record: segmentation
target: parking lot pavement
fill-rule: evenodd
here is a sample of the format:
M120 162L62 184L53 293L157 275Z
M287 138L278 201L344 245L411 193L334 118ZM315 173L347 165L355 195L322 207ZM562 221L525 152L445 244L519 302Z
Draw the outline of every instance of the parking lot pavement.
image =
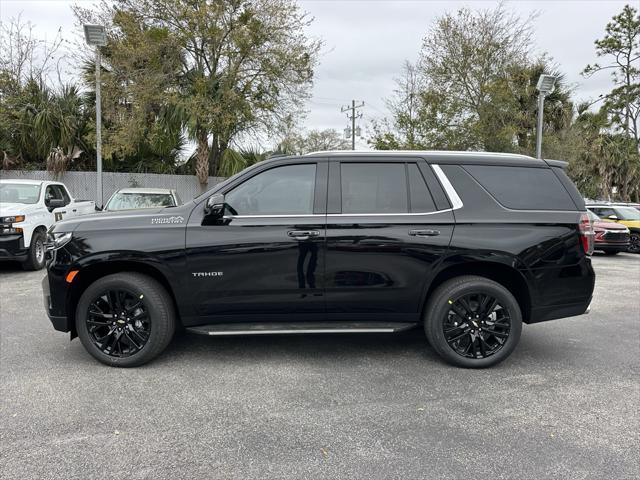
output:
M44 272L23 272L11 265L0 266L1 399L0 410L0 477L6 479L59 478L174 478L511 478L638 478L640 474L640 255L623 254L613 257L594 257L597 279L595 298L590 315L525 327L519 347L509 359L494 369L477 371L457 369L441 363L419 332L385 336L375 335L215 338L186 335L177 338L165 354L145 367L127 370L104 367L86 354L79 341L52 330L42 306L40 282Z

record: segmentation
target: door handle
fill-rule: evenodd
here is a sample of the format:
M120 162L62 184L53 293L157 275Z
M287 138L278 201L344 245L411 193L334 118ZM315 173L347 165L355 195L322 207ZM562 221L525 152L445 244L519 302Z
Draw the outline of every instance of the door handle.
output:
M440 231L436 230L431 230L425 229L427 230L409 230L409 236L425 237L436 236L440 235Z
M320 235L320 232L315 230L292 230L287 232L287 235L298 240L307 240L311 237L316 237Z

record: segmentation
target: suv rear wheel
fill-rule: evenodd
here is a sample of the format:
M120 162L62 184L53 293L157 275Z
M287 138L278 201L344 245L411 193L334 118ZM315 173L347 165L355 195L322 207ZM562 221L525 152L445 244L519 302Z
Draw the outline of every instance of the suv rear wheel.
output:
M119 273L100 278L90 285L81 296L76 312L76 327L78 336L86 350L99 361L111 366L124 367L134 367L147 363L161 353L170 342L175 330L176 319L173 304L169 295L162 285L152 278L138 273Z
M427 338L432 346L443 359L456 366L471 368L481 368L495 365L509 356L519 342L522 326L521 310L518 303L508 289L494 281L480 276L460 276L447 281L436 289L429 300L425 313L424 327Z

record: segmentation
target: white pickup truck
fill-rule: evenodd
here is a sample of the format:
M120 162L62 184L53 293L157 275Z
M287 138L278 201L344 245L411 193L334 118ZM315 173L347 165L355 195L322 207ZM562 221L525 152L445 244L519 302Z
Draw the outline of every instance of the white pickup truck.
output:
M25 270L39 270L45 266L45 244L47 231L52 224L62 219L95 212L95 201L77 201L72 198L65 185L59 182L30 180L0 180L0 261L5 260L20 261Z

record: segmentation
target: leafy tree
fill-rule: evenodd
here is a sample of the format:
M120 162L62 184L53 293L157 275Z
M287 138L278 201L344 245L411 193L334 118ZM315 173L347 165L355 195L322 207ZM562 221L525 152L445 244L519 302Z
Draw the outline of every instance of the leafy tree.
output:
M497 8L489 10L474 10L463 8L454 13L447 13L437 19L424 39L418 66L422 74L425 87L423 95L423 105L427 127L440 142L454 140L456 148L469 149L483 149L486 138L481 129L472 128L477 124L482 125L487 113L487 105L492 102L491 88L497 80L503 77L506 70L513 65L526 64L531 47L531 18L523 19L506 11L501 3ZM448 131L442 135L443 128Z
M531 60L529 19L524 20L508 14L501 5L494 10L474 11L464 8L453 14L446 14L437 20L425 38L419 64L415 66L407 62L393 95L387 102L392 118L372 123L373 134L369 143L377 149L432 149L506 151L532 154L535 149L535 131L537 112L537 92L535 86L541 73L552 73L560 79L545 103L545 132L550 135L569 126L572 112L570 93L559 72L555 72L546 56Z
M374 123L370 144L377 148L513 151L533 153L537 108L535 85L541 73L551 73L550 61L544 57L534 60L530 59L531 41L530 18L524 20L508 13L499 5L496 9L475 11L465 8L438 18L424 39L418 66L405 63L402 76L396 80L397 87L392 98L386 101L393 118ZM571 116L570 92L561 80L545 104L546 131L555 131L565 127Z
M617 125L624 131L626 135L635 139L636 144L640 146L640 133L639 129L640 111L640 16L636 8L626 5L621 13L613 17L612 21L606 25L604 38L595 41L596 51L597 56L610 59L609 63L601 65L597 63L586 66L582 73L587 77L607 70L611 71L611 75L615 88L604 96L605 107L613 124Z
M59 34L51 43L37 39L33 33L33 25L24 23L20 17L0 24L0 152L3 169L30 166L41 168L48 167L57 173L65 169L72 160L77 160L86 149L85 137L87 132L87 112L81 95L75 86L48 87L49 77L53 72L58 50L62 41Z
M337 130L333 129L317 130L308 131L306 134L294 133L282 140L276 150L282 153L292 155L301 155L317 151L344 150L350 149L351 145L350 141L344 138Z
M83 21L98 15L114 18L113 26L109 34L109 46L120 43L129 49L143 51L150 55L147 61L134 65L141 79L148 70L155 72L153 65L166 65L164 59L145 47L147 32L157 32L173 47L166 55L179 59L178 71L164 76L170 83L146 91L151 96L163 97L157 102L171 104L189 138L196 143L195 171L201 183L205 183L208 176L218 174L224 153L238 135L259 130L270 130L286 115L301 109L311 84L320 43L307 37L304 30L310 21L293 0L229 0L223 2L212 0L115 0L113 7L105 3L99 13L76 7L76 14ZM115 71L119 68L118 58L113 55L111 68ZM117 15L126 16L127 28L120 21Z

